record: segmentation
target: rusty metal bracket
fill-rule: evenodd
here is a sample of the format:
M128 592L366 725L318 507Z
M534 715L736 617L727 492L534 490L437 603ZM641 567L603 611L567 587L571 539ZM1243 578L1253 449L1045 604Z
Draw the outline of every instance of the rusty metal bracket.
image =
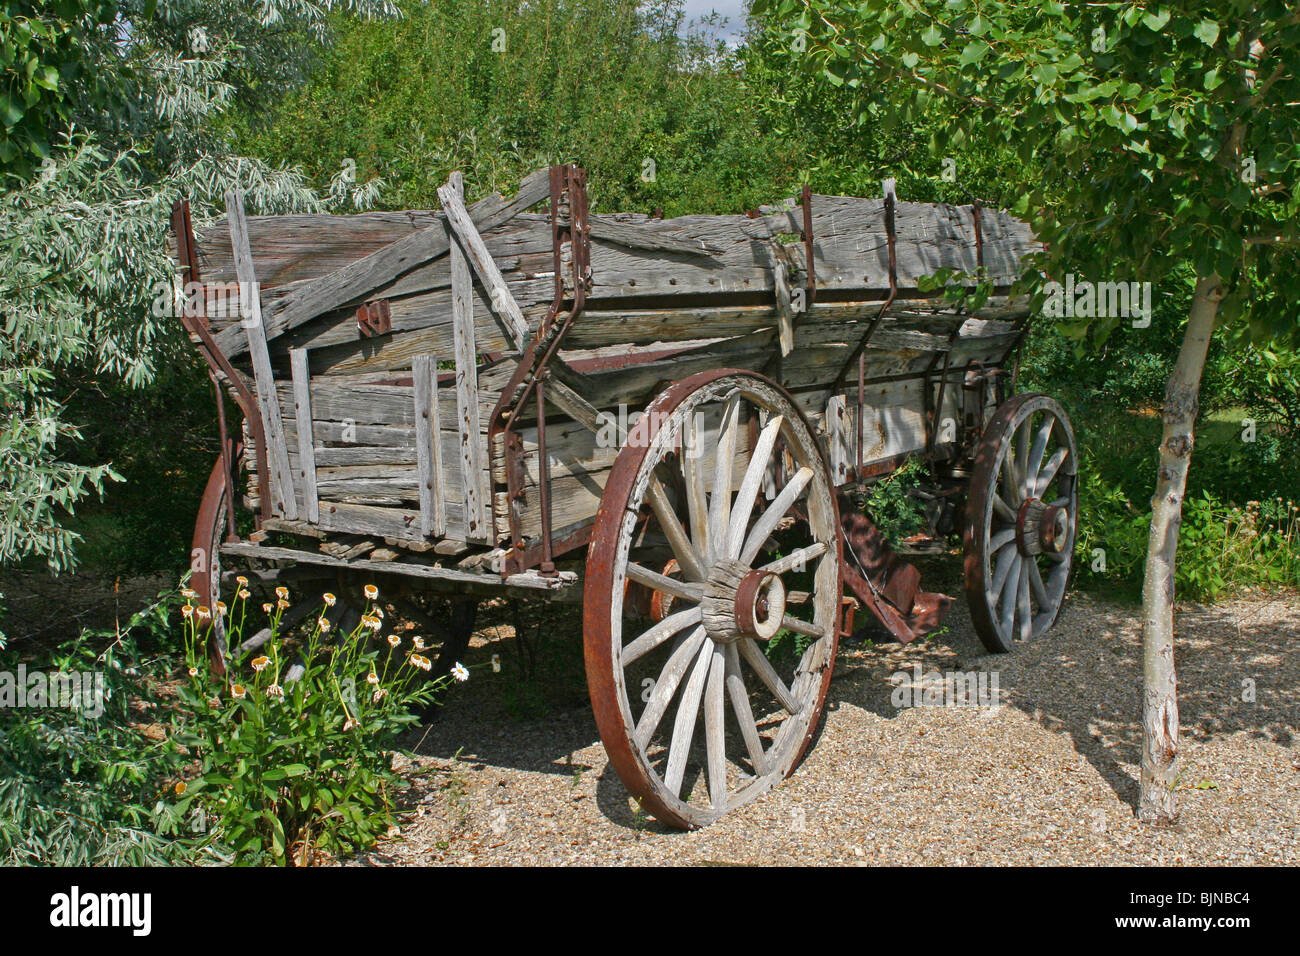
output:
M360 337L367 338L388 334L391 330L391 311L389 299L384 298L363 304L356 311L357 327Z
M811 207L811 193L810 186L806 184L802 187L801 198L803 221L803 239L806 265L805 276L806 299L805 304L806 308L811 306L815 300L817 287L814 257L814 240Z
M267 460L267 446L260 413L257 408L255 395L215 342L206 324L206 316L201 304L196 315L190 315L187 307L181 309L180 321L195 343L215 380L225 379L233 390L235 400L243 413L252 433L258 466L257 476L260 512L255 524L260 528L262 521L272 517ZM187 283L201 283L189 202L178 199L172 206L171 227L176 240L177 256ZM227 490L231 501L235 496L234 474L227 471ZM234 456L228 454L225 462L233 469ZM224 419L224 409L219 409L219 426Z
M585 171L575 165L550 167L550 203L555 289L552 303L532 340L524 347L516 368L489 418L488 437L489 462L494 472L501 463L507 480L506 495L511 553L502 563L502 576L524 571L536 559L544 573L553 573L556 549L550 525L549 464L544 450L545 398L544 382L564 338L582 310L591 283L590 238ZM518 511L524 500L523 440L514 432L514 424L531 396L538 402L539 450L539 483L542 511L541 548L526 549ZM563 265L563 247L568 244L570 252L572 295L566 294ZM561 543L562 551L581 545L569 534ZM497 453L498 438L501 444L501 454Z

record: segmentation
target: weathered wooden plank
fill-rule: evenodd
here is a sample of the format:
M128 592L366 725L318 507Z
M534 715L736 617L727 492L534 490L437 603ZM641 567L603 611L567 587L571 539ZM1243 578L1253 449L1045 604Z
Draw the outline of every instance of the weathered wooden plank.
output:
M318 277L343 267L414 232L437 224L441 221L436 211L410 210L391 212L371 212L349 215L325 214L302 214L247 217L249 241L264 288ZM223 217L204 229L196 230L196 245L199 256L200 272L206 282L220 283L237 281L227 222Z
M610 297L697 293L773 291L775 262L770 239L782 233L802 233L801 216L790 213L756 220L733 216L689 216L628 226L654 234L667 233L682 238L689 237L718 250L710 260L659 250L636 249L597 239L592 242L592 288L588 297L594 301ZM889 288L888 242L884 220L884 201L817 195L813 207L814 256L819 290ZM897 276L901 288L915 288L919 279L943 268L974 273L976 264L972 208L939 204L897 203L895 208ZM1019 274L1023 257L1039 248L1026 226L995 210L983 211L983 258L987 274L999 285L1009 285ZM802 243L787 244L786 251L801 271L804 267Z
M243 337L249 351L254 372L255 386L271 467L273 507L284 518L294 521L298 516L294 484L289 464L280 403L270 361L258 290L256 272L248 242L243 193L235 189L225 195L232 245L240 288L241 305L244 312ZM231 330L237 334L241 331L237 327Z
M353 310L347 309L330 313L275 340L282 347L308 347L313 349L313 371L318 373L317 362L319 351L327 346L346 345L341 355L373 355L386 349L388 341L398 337L399 333L429 330L432 337L423 340L424 350L444 354L452 351L452 292L448 287L389 301L392 329L391 334L370 339L359 340ZM554 279L511 273L506 278L506 284L515 302L521 303L525 320L533 324L545 313L553 297ZM517 351L517 344L510 333L496 320L489 291L477 285L474 292L478 318L476 328L480 349L486 351ZM407 352L405 356L408 360L415 353Z
M443 205L450 229L446 241L451 242L451 231L455 235L484 285L489 291L494 311L504 323L517 348L524 349L528 333L528 323L505 281L499 268L488 251L480 234L463 202L460 173L453 173L448 183L438 188L438 196Z
M427 536L421 534L419 507L384 507L338 502L322 501L320 527L325 530L352 533L375 534L398 539L427 540ZM463 518L462 509L459 503L449 502L446 506L446 515L449 525L458 524Z
M679 236L642 229L623 221L605 216L588 216L589 234L594 237L631 248L657 251L676 252L688 255L711 255L717 250L699 239Z
M440 218L439 223L400 239L369 255L329 274L315 279L276 301L274 314L267 316L267 339L272 338L315 317L367 295L371 290L390 282L419 265L447 252L448 237ZM544 199L549 194L549 172L541 169L525 178L513 200L506 202L495 194L481 201L465 214L476 230L490 228L505 222ZM229 356L243 353L238 339L226 330L217 336L218 347Z
M337 384L314 376L311 386L311 397L318 427L327 422L340 423L344 429L350 427L358 429L363 425L401 425L410 426L414 424L412 387L408 385L365 385ZM451 430L459 427L454 403L446 402L439 405L439 428ZM482 420L486 421L495 400L492 392L480 392L478 398ZM286 398L290 393L289 386L280 385ZM335 440L321 437L323 433L317 431L317 441ZM351 443L345 436L341 441Z
M566 346L574 350L607 346L635 346L739 335L777 324L778 312L774 301L755 305L687 306L675 307L668 301L658 309L609 309L593 308L585 310L566 338ZM898 297L886 312L881 330L895 326L946 335L964 321L941 296ZM798 326L816 329L835 323L873 319L879 312L885 295L881 293L878 298L851 302L819 301L798 316ZM1020 318L1028 313L1027 297L992 296L976 313L983 318L997 319Z
M436 424L439 420L437 376L435 359L430 354L416 357L413 373L414 379L414 411L416 440L418 493L420 508L421 535L442 537L446 533L445 487L441 449L436 437Z
M465 538L469 541L486 541L491 534L490 516L486 513L487 499L485 451L478 401L478 349L476 343L472 282L469 260L461 241L451 242L450 255L454 352L456 370L455 385L458 429L460 438L460 453L459 458L466 517ZM463 203L461 178L458 174L451 177L448 186L457 200Z
M462 570L412 562L376 561L363 559L347 561L327 555L284 548L241 543L222 544L222 553L270 561L289 561L389 574L397 574L436 580L453 584L480 586L494 590L502 587L544 591L557 591L576 583L577 578L574 572L562 571L551 577L530 573L510 575L503 578L495 574Z
M294 350L290 353L292 372L292 384L294 396L295 422L301 422L304 427L297 429L298 473L302 479L301 489L307 520L311 522L319 521L319 503L316 480L316 461L312 425L312 412L310 396L310 374L308 370L307 353L301 350Z

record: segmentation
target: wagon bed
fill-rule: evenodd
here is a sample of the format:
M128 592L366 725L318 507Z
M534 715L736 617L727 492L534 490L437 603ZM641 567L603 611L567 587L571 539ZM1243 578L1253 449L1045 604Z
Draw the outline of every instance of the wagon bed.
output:
M222 450L205 495L195 537L195 586L215 601L225 567L257 567L269 581L285 569L402 576L418 586L471 594L585 595L589 679L602 732L630 719L620 675L597 687L622 619L643 612L661 628L672 603L708 601L699 586L752 597L750 611L770 612L779 574L734 567L736 581L713 569L761 547L776 555L791 523L807 525L836 597L803 625L806 637L831 643L802 663L824 675L855 604L865 605L901 641L934 627L948 599L919 589L919 576L841 496L922 455L935 475L934 532L953 531L955 507L970 488L988 515L983 541L968 546L968 589L995 590L984 626L994 638L1040 625L1056 587L1026 576L1044 522L1072 542L1073 528L1033 486L1028 467L1073 475L1067 420L1054 404L996 424L1013 388L1011 365L1029 325L1028 302L1009 293L1037 244L1027 226L997 209L899 202L889 180L880 200L812 194L745 214L663 218L589 212L584 171L560 165L526 176L514 198L494 194L467 206L458 174L439 190L442 211L246 217L240 193L227 195L227 217L195 231L185 203L174 210L182 318L219 384L244 411L237 433L222 420ZM704 627L723 656L700 671L698 693L717 703L713 681L731 681L730 643L750 662L758 621ZM666 820L699 823L644 777L645 742L632 739L615 763L635 792L646 791ZM959 305L921 286L940 269L960 274L972 295ZM1003 550L998 521L1013 521L1020 561L1009 572ZM1014 520L997 487L1003 476L1026 503ZM1018 576L1009 627L1003 628L1003 587ZM1012 456L1009 434L1033 430ZM755 517L727 521L742 501ZM801 599L821 608L821 583ZM240 524L240 508L252 512L253 531ZM838 599L842 580L856 600Z

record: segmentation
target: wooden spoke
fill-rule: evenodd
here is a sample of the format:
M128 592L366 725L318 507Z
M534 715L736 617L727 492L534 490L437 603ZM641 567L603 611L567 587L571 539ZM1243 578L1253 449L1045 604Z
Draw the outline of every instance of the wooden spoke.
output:
M1029 582L1034 598L1042 609L1050 603L1036 560L1031 558L1026 563L1028 568Z
M668 760L664 775L664 784L671 793L679 795L690 750L707 676L710 670L715 647L711 642L705 642L696 658L676 712L669 750Z
M1056 450L1041 470L1036 481L1035 494L1041 495L1048 487L1062 465L1069 456L1069 447L1061 447Z
M733 394L726 402L719 429L709 515L709 540L713 546L712 561L721 556L730 520L732 474L739 428L740 394Z
M1047 445L1055 424L1054 420L1049 417L1040 428L1036 434L1032 448L1030 452L1026 471L1027 495L1036 495L1037 480Z
M1032 635L1032 622L1029 567L1033 562L1033 557L1022 559L1017 589L1017 601L1019 620L1019 640L1028 641Z
M628 563L626 570L629 579L653 589L687 600L698 602L702 596L702 588L699 584L680 581L666 576L634 563Z
M641 748L645 748L656 730L690 663L699 653L702 646L707 643L704 627L697 627L695 631L673 652L654 685L650 697L634 731L635 740Z
M1008 451L1008 457L1014 452L1016 457L1015 472L1018 478L1018 488L1022 502L1029 495L1028 484L1029 484L1028 463L1030 450L1029 429L1029 420L1026 420L1023 427L1015 433L1015 439L1012 446Z
M1008 544L1014 542L1016 535L1016 530L1015 525L997 532L990 537L988 548L989 554L995 554Z
M761 648L753 640L743 639L738 642L741 655L772 693L783 708L792 715L798 713L799 707L791 693L774 669Z
M823 542L815 542L814 544L801 548L758 569L778 575L784 574L798 566L804 565L821 556L828 550L828 546Z
M774 415L764 426L752 451L750 460L734 503L723 552L726 557L733 558L739 554L755 501L762 485L783 420L782 416Z
M1020 489L1021 485L1020 479L1017 473L1014 458L1014 441L1010 441L1007 450L1002 462L1003 482L1002 488L998 493L1013 507L1020 505L1023 500Z
M706 484L703 423L701 413L696 412L687 419L682 452L682 467L686 493L690 532L696 554L711 562L712 556L708 533L708 502Z
M789 615L784 615L782 621L782 626L786 629L808 636L817 637L822 637L825 631L814 625Z
M701 557L692 544L657 478L652 477L647 490L647 498L663 532L668 540L687 580L702 581L707 578L707 572Z
M719 811L725 810L727 801L727 763L725 741L725 689L726 667L725 654L722 646L714 644L704 703L708 786L712 808Z
M813 470L805 466L800 469L776 497L754 525L738 557L742 564L751 564L767 539L814 476Z
M622 664L626 667L686 628L701 623L702 611L699 605L671 614L653 626L623 648L622 655Z
M1014 565L1018 552L1013 549L1000 554L990 584L988 594L991 605L997 604L1008 577Z
M741 672L739 650L734 642L725 646L726 668L726 687L732 706L754 773L760 776L767 773L767 762L761 738L757 731L757 727L750 703L748 691Z
M1017 514L1001 497L995 490L992 497L994 512L1005 520L1013 523L1017 521Z
M1017 588L1020 578L1020 567L1022 559L1018 552L1013 552L1013 560L1011 568L995 606L1000 604L1001 608L1000 624L1004 633L1010 638L1013 632L1014 618L1017 605Z

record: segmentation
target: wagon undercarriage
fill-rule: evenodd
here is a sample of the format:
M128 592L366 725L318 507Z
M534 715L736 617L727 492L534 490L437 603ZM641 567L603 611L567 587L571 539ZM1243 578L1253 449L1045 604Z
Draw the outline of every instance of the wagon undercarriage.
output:
M759 794L793 769L817 726L839 638L853 627L853 609L864 606L900 641L935 628L950 599L922 590L918 575L847 497L915 456L930 462L932 535L965 534L967 592L981 637L995 650L1043 632L1060 610L1073 547L1075 449L1066 414L1047 397L1015 396L1013 359L1029 325L1026 302L1008 293L1034 243L1025 226L995 210L897 202L890 183L881 201L813 195L743 216L650 217L590 214L583 170L559 165L526 178L513 200L495 194L467 207L458 175L439 190L443 211L331 216L245 217L240 194L227 196L227 218L195 236L185 204L174 213L186 329L245 418L236 434L221 415L222 444L195 529L194 586L211 603L235 573L263 584L392 580L418 620L417 593L438 589L466 605L493 593L583 602L587 675L600 734L623 781L660 820L696 827ZM940 268L980 278L989 285L957 305L919 287ZM447 630L446 652L469 634L464 614ZM249 652L217 637L223 662Z

